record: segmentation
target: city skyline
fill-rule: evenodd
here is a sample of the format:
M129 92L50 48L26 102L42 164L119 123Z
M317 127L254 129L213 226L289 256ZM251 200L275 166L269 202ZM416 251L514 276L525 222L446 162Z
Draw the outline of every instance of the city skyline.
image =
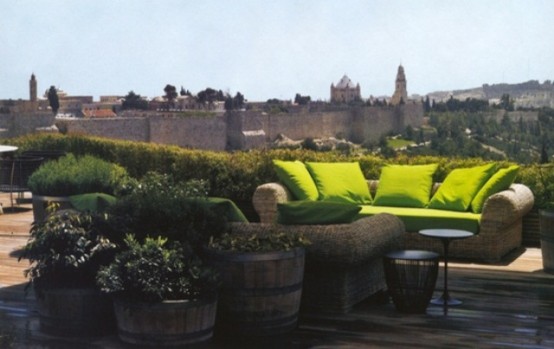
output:
M0 23L0 44L4 48L0 60L0 99L29 99L28 82L31 73L37 76L39 95L53 85L72 95L125 95L130 91L148 97L162 96L164 85L171 84L195 93L209 87L234 94L240 91L249 101L264 101L271 98L292 99L296 93L312 96L312 100L328 100L331 83L336 84L344 74L360 85L362 97L392 95L398 66L403 64L406 74L408 95L478 87L485 83L518 83L530 80L552 80L554 76L554 47L545 41L550 30L548 21L554 14L554 2L543 0L434 1L430 0L413 2L393 1L281 1L274 3L243 1L228 3L209 1L193 3L174 1L85 1L51 0L39 1L24 0L2 4L4 17Z

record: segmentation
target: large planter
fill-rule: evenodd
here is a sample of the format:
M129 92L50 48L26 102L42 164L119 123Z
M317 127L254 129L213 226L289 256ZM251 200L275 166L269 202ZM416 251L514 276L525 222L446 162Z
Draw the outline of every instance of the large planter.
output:
M57 209L68 209L72 208L69 197L65 196L47 196L32 194L33 217L35 222L39 222L44 221L48 214L48 210L47 209L50 204L54 204L59 205Z
M213 264L221 273L222 284L219 294L219 302L216 326L216 334L245 336L271 335L288 332L295 328L297 325L303 282L305 249L300 247L289 251L269 252L250 252L246 253L208 250L207 254Z
M545 272L554 274L554 211L550 210L540 210L539 213L540 235L540 240L543 264L543 268Z
M49 334L65 336L87 336L104 335L110 333L115 332L115 321L112 302L110 298L100 293L98 290L90 288L74 289L51 289L41 290L37 292L37 305L39 314L40 330Z
M168 301L157 303L130 302L117 298L114 302L114 308L117 321L118 335L122 341L133 344L162 346L191 344L207 340L212 337L216 314L217 300L206 300L190 301L186 300Z

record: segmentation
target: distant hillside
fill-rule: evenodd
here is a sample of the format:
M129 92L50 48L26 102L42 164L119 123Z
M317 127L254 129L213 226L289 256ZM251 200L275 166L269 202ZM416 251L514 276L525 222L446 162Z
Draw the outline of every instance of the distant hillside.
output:
M521 107L528 108L533 107L537 108L544 107L549 107L554 108L554 85L550 80L546 80L543 84L536 80L531 80L527 82L516 84L485 84L481 87L463 90L445 91L441 91L433 92L428 94L429 98L437 102L441 101L445 101L452 96L459 100L464 100L468 98L487 99L491 103L499 102L500 97L504 94L509 94L511 98L515 100L515 107Z

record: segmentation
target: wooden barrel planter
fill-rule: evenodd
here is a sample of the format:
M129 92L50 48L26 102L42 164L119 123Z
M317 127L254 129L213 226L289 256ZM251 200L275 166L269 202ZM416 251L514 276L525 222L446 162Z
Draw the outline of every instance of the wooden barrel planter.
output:
M245 252L217 251L209 250L208 255L212 263L221 272L222 284L219 293L219 303L216 324L216 334L239 336L255 336L272 335L289 332L297 326L303 282L305 249L300 247L288 251L268 252Z
M541 249L543 264L543 268L545 272L554 274L554 211L546 210L539 210L540 235L540 239Z
M59 205L59 209L69 209L73 208L70 202L69 197L63 196L49 196L37 195L33 194L32 198L33 216L35 222L43 222L47 215L48 215L47 208L49 204L54 203Z
M40 330L46 333L61 336L91 336L104 335L110 333L115 333L115 320L112 302L110 298L102 294L97 289L50 289L37 292L37 306L39 314Z
M165 301L158 303L151 303L133 302L118 299L114 301L114 308L117 321L118 335L121 340L127 343L142 345L152 345L160 347L166 346L185 345L205 341L211 338L213 334L217 305L217 299L192 301L186 300Z

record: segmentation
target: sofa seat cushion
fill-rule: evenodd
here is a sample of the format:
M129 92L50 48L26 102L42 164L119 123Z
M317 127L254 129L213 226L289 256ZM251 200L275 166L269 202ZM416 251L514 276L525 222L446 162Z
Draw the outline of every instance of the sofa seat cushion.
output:
M460 229L470 231L476 234L479 232L479 226L481 215L475 213L423 208L411 208L401 207L379 206L363 205L361 210L358 214L358 217L366 217L375 215L381 213L389 213L395 215L403 221L406 227L406 231L412 232L416 232L423 229L437 229L441 228L448 229Z

